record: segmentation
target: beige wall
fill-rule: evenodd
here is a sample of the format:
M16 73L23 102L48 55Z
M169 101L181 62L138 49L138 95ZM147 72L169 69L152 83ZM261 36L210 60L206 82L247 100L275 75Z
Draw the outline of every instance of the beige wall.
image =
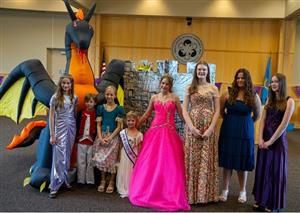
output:
M286 7L285 15L288 16L295 12L295 11L299 10L300 6L300 1L298 0L286 0L286 5L285 9Z
M64 2L61 0L0 0L0 8L13 9L23 10L42 11L60 12L64 12L66 11Z
M8 72L13 69L16 65L25 60L35 58L41 60L45 67L46 65L47 48L64 48L64 38L65 26L69 21L69 17L65 14L54 14L37 12L19 11L8 11L0 10L0 25L1 27L0 38L2 46L1 49L0 62L0 72Z
M4 10L0 10L0 73L5 73L10 72L13 68L24 60L33 59L39 59L46 68L47 66L47 48L64 48L65 26L71 21L67 13L54 13L34 12L26 11ZM89 53L89 57L91 61L92 68L94 65L95 49L94 44L96 39L92 39L91 46ZM93 19L89 22L94 26L95 20Z

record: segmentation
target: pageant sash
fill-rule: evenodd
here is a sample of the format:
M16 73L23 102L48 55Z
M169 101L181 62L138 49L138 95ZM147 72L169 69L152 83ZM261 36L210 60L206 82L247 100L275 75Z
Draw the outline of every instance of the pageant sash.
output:
M130 144L129 141L126 129L124 129L119 133L123 144L124 149L128 157L131 161L133 164L134 166L137 157L136 153L135 153Z

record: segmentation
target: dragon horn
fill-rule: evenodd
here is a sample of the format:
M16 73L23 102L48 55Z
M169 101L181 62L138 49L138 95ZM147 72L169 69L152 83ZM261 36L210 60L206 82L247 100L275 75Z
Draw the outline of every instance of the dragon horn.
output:
M85 20L88 22L89 22L94 13L96 6L96 4L94 4L90 10L88 12L84 19Z
M70 17L72 21L75 21L76 20L76 16L73 11L68 1L66 0L64 0L64 2L68 11Z

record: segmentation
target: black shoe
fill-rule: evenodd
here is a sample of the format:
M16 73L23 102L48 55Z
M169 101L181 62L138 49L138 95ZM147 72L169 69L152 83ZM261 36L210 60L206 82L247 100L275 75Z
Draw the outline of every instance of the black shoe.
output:
M56 198L57 194L57 191L51 191L48 197L52 199Z

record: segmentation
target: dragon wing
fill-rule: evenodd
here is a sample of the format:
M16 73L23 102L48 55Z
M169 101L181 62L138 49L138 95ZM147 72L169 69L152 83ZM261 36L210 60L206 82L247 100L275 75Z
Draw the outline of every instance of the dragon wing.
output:
M5 116L9 117L17 123L21 122L25 118L31 118L38 115L45 115L49 106L49 102L52 95L55 93L56 87L55 83L53 82L42 64L39 60L34 59L32 60L28 60L23 62L14 68L7 77L0 88L0 116Z

